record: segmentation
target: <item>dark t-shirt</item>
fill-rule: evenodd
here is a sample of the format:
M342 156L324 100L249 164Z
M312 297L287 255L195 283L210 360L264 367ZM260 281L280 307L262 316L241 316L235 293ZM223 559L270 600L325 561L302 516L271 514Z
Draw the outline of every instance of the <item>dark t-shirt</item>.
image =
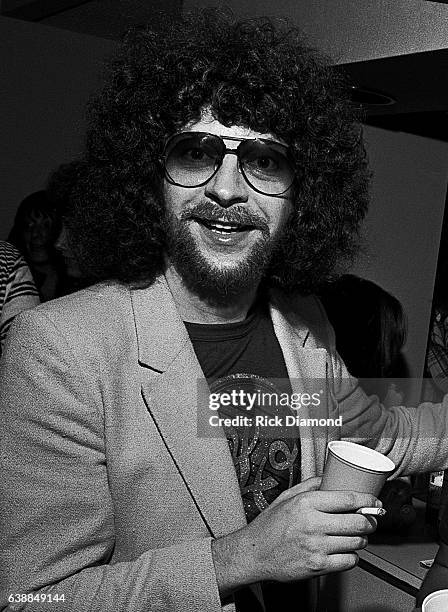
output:
M257 303L246 319L238 323L222 324L201 324L185 323L197 356L212 391L228 392L232 390L256 393L264 390L279 397L281 393L291 395L291 388L282 352L274 332L267 305ZM228 426L225 430L240 486L246 517L249 522L263 510L283 491L300 482L300 446L297 428L297 438L283 435L281 428ZM290 408L283 406L276 407L273 399L270 405L257 404L251 411L259 414L292 413ZM235 404L219 410L222 417L248 414L247 407Z
M280 394L291 394L291 388L282 352L274 331L266 302L257 301L244 321L227 324L196 324L185 322L186 327L202 369L212 392L232 389L250 391L263 390ZM240 486L247 522L251 521L283 491L300 482L301 476L301 459L299 433L297 428L297 437L282 435L282 430L244 427L224 427ZM305 582L293 585L272 583L264 584L263 589L267 611L288 610L285 599L289 590L296 601L306 610L308 589ZM249 591L244 588L236 597L238 610L257 610ZM246 411L242 407L233 405L220 410L220 416L230 416ZM292 412L290 408L283 406L275 409L279 412ZM258 405L258 410L269 412L268 407Z

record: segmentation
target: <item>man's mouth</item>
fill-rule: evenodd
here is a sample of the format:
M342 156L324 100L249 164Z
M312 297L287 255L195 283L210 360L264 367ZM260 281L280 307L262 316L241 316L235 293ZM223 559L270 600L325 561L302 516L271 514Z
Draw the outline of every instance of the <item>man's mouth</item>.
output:
M233 223L222 221L214 221L204 218L194 217L195 221L202 225L206 227L215 233L223 235L228 235L237 232L249 231L256 228L255 226L246 224Z

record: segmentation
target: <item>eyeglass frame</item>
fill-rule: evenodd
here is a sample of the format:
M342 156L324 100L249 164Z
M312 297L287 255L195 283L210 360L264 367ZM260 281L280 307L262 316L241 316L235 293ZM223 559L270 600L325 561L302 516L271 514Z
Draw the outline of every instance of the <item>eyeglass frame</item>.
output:
M221 167L225 156L229 154L237 155L237 167L238 171L243 177L247 185L257 193L271 197L285 198L285 194L293 185L297 178L296 171L293 172L293 179L291 183L285 190L278 194L272 194L264 192L252 185L248 179L242 166L238 151L241 145L245 142L261 142L264 144L274 144L286 150L286 158L291 165L292 169L294 168L293 159L290 153L290 146L277 141L261 138L242 138L230 136L226 136L200 131L188 131L184 132L177 132L166 139L162 155L159 160L163 168L164 175L168 182L173 185L182 187L187 189L201 187L207 184L217 173ZM184 185L175 181L169 174L166 167L166 162L168 155L166 151L170 141L176 137L183 135L196 135L201 134L220 138L222 141L227 140L236 141L240 143L235 149L229 149L224 145L224 151L220 161L216 168L208 179L196 185Z

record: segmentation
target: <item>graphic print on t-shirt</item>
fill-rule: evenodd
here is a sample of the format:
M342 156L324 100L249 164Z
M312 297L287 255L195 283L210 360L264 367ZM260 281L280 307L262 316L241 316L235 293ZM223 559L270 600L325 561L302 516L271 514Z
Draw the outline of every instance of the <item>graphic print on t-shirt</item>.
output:
M281 427L270 428L254 424L256 415L271 417L292 413L292 409L276 405L275 400L282 396L282 390L269 380L249 373L238 373L223 377L210 384L210 393L228 393L236 399L231 405L219 408L219 415L224 418L229 418L235 421L234 417L250 415L252 426L233 424L224 427L240 487L245 511L248 522L254 518L272 502L283 491L300 481L300 455L298 438L294 438ZM244 399L249 394L252 398L257 399L249 409Z
M200 324L184 322L211 393L227 392L258 393L266 392L278 397L282 394L290 397L292 390L282 352L273 328L267 301L260 298L253 306L244 321L222 324ZM282 427L232 427L224 427L240 487L247 520L251 521L283 491L301 481L301 459L299 433L295 436L294 428L289 427L286 433ZM287 405L283 404L274 409L263 402L249 412L243 404L234 401L232 406L226 406L218 410L219 416L252 416L256 413L275 415L276 409L281 415L296 413Z

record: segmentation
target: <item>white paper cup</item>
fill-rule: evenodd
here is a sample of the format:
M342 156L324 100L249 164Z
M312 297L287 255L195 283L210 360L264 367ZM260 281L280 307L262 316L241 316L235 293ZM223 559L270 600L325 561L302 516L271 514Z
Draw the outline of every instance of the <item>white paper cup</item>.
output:
M361 445L344 441L333 441L328 443L328 452L322 481L320 489L329 491L348 490L372 494L377 496L381 490L387 478L395 469L395 464L387 457L376 451Z
M424 600L422 604L422 612L448 612L448 589L442 589L429 594Z

